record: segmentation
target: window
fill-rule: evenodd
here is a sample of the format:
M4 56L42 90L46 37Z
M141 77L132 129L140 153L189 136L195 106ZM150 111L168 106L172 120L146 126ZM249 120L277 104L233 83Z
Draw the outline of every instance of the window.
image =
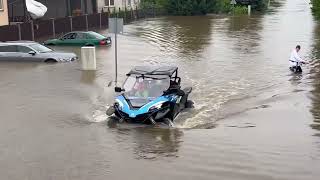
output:
M91 40L92 39L105 39L105 37L95 32L92 32L88 34Z
M82 33L78 33L77 35L77 39L88 39L86 34Z
M33 51L29 48L24 46L17 46L17 51L19 52L26 53L30 53L28 52Z
M3 0L0 0L0 10L1 12L4 8L3 7Z
M70 34L66 34L66 35L61 38L63 39L76 39L76 33L68 33Z
M105 0L105 6L114 6L114 0Z
M0 52L17 52L17 50L16 46L9 45L11 46L0 46Z
M52 49L49 48L40 44L32 44L29 46L40 53L52 52Z

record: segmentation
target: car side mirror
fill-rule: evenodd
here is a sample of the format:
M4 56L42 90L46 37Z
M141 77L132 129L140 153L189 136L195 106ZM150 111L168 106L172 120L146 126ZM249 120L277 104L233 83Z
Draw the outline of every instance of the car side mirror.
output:
M33 55L33 56L37 54L36 53L35 51L32 51L28 52L28 54Z
M126 91L120 87L115 87L115 92L122 93L120 92Z

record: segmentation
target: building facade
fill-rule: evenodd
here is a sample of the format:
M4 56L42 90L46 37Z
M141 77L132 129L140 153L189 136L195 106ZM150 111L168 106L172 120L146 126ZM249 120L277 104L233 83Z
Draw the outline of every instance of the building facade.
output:
M118 10L119 8L123 10L126 6L127 9L136 8L139 4L140 0L97 0L97 4L98 10L106 12L109 9L113 10L116 9Z
M8 15L7 0L0 0L0 26L7 25L9 24Z

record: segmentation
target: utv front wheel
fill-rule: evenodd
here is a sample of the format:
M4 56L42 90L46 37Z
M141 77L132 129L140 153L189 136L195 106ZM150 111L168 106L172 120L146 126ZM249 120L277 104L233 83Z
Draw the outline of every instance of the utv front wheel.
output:
M107 109L106 113L108 116L112 116L115 112L115 108L112 106L111 106Z
M164 121L164 124L168 125L170 127L175 127L175 126L171 119L167 118L164 118L163 123Z

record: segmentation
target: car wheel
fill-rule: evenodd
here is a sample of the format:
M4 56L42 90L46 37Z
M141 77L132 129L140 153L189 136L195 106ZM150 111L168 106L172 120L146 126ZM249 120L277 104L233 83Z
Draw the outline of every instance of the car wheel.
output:
M53 59L49 59L45 60L45 63L56 63L57 61Z
M89 47L93 47L95 45L91 44L87 44L84 46Z

